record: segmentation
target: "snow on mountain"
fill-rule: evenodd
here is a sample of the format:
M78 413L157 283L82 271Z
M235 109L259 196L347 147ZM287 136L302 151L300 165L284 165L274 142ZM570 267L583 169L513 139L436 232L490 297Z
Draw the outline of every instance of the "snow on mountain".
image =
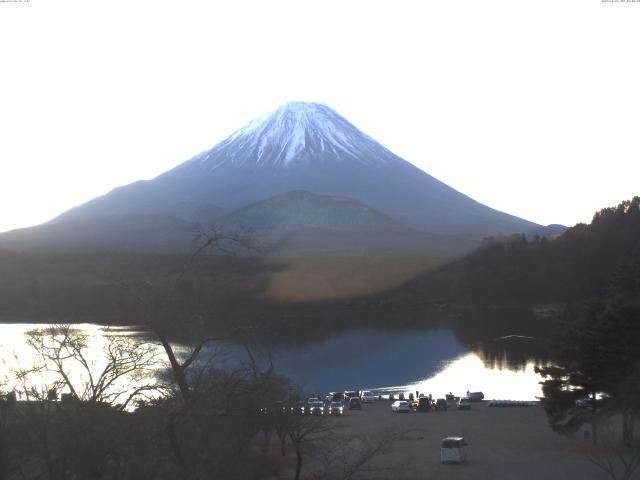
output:
M204 165L211 172L226 162L239 166L250 163L258 167L266 168L275 166L286 167L297 162L308 162L313 157L337 160L350 160L370 166L380 162L397 161L397 157L355 127L327 106L319 103L290 102L250 122L212 149L199 155L185 165L194 169Z

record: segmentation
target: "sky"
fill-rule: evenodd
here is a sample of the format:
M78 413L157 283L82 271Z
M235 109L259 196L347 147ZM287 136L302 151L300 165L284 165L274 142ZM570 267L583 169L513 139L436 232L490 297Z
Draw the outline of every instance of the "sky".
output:
M487 205L541 224L589 222L595 211L640 194L640 3L596 0L316 1L243 1L7 0L0 3L0 231L41 223L74 206L135 180L152 178L216 144L251 119L291 100L324 102L395 153L458 190Z

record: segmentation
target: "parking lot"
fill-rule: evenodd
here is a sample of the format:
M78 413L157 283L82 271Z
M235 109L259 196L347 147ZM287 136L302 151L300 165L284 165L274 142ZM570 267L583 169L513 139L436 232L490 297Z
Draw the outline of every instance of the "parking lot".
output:
M390 401L381 400L371 404L364 404L362 410L350 410L344 416L334 420L345 436L360 435L364 438L375 438L386 435L398 437L373 461L375 469L367 474L366 478L422 479L559 479L563 480L577 478L584 480L603 478L602 474L585 458L582 442L568 439L556 434L548 427L545 412L539 405L528 407L489 407L489 401L473 403L471 410L457 410L452 402L448 411L397 413L391 412ZM449 436L464 436L469 445L466 449L468 461L462 464L440 464L440 445L443 438Z

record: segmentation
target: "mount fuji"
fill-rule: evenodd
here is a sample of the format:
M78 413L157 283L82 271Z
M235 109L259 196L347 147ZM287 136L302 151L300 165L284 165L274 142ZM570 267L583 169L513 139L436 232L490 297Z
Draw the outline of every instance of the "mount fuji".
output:
M344 230L349 215L366 208L368 213L352 224L351 231L359 230L369 235L376 231L402 231L407 235L429 235L480 236L529 232L541 227L534 223L490 208L453 189L396 155L362 132L330 108L318 103L290 102L248 123L219 144L153 179L119 187L109 193L70 210L45 224L0 236L0 243L48 246L81 245L99 238L101 247L127 247L126 236L137 235L134 247L143 248L147 230L151 227L156 238L167 237L166 248L171 249L178 231L185 231L195 222L239 226L244 220L249 228L267 225L276 230L286 223L288 202L297 202L296 223L287 222L286 232L314 228L314 224L305 224L305 218L317 222L319 210L323 212L322 229L327 232ZM262 213L271 219L258 218Z

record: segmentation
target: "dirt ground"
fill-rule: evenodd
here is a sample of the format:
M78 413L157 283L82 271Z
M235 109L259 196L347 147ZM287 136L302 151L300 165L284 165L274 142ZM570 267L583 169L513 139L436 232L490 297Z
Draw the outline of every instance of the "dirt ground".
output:
M339 430L346 435L361 435L365 438L373 438L383 435L399 434L399 438L390 444L387 451L377 456L374 465L378 470L366 474L365 478L380 479L437 479L458 480L473 479L564 480L575 479L586 480L607 478L586 459L582 450L585 441L571 440L556 434L548 427L546 415L541 406L523 407L489 407L487 402L473 404L471 411L461 411L450 407L447 411L399 413L392 412L388 401L379 401L374 404L365 404L362 411L350 411L342 418L331 419L340 424ZM440 464L440 440L448 436L464 436L468 443L466 464Z

